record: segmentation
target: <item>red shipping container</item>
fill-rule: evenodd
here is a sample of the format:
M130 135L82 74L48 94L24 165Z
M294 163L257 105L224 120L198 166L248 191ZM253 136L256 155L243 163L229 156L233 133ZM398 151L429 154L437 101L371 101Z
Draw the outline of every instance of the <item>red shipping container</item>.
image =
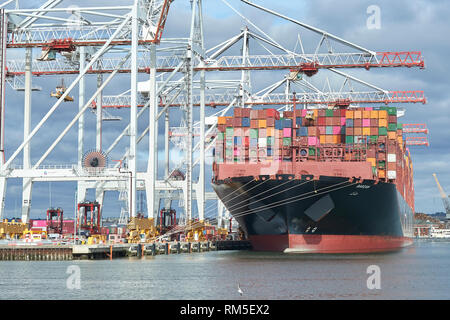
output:
M250 108L243 108L242 111L242 117L250 118L251 110Z
M258 119L258 110L255 109L251 109L250 114L250 118L253 119Z
M393 115L389 115L388 118L388 123L397 123L397 116Z
M345 133L346 131L346 135L349 136L353 136L354 134L354 128L350 127L347 127Z
M229 117L231 118L226 118L226 127L233 127L233 118Z
M292 119L293 117L293 111L284 111L283 114L283 118L288 118Z
M275 118L277 113L278 113L279 116L279 114L277 110L273 109L266 109L266 117L269 118Z
M243 137L244 146L247 147L249 146L249 142L250 140L249 136L244 136L246 137Z
M234 110L234 117L238 117L238 118L242 117L242 108L235 107Z
M333 117L340 117L341 115L340 110L333 110Z
M266 126L269 127L274 127L275 125L275 118L269 118L269 116L266 120Z
M243 118L233 118L233 127L238 128L236 127L241 127L241 121L242 123L241 119Z
M308 136L316 137L321 135L320 134L318 128L319 127L310 126L312 127L308 127Z
M265 111L264 109L260 109L259 111L258 109L258 119L262 120L265 119Z
M371 127L370 130L370 135L377 136L379 132L379 131L378 127Z
M318 126L326 126L326 118L324 117L319 116L318 121L317 119Z
M325 125L328 126L333 126L333 117L326 117L326 119L325 117L326 121Z
M340 109L340 116L342 117L346 117L346 114L347 110L345 109Z
M325 117L326 115L326 111L323 109L319 109L318 112L318 116L321 117Z
M362 130L363 131L361 127L356 128L355 126L354 131L354 135L359 136L363 135L362 134Z
M340 126L341 124L341 118L339 117L333 117L332 120L332 126Z
M379 127L379 123L378 119L370 119L370 125L371 127L375 127L377 128Z
M258 121L260 120L256 119L251 119L250 124L250 128L255 129L256 129L259 127L259 123Z
M354 125L355 129L357 127L362 127L362 119L354 119Z
M225 132L226 128L226 125L224 124L221 124L217 125L218 130L221 132Z

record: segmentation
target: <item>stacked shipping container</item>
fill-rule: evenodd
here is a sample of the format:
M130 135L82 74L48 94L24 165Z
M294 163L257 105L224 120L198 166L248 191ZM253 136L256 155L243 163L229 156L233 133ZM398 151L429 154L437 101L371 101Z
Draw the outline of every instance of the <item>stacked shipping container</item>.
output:
M403 138L402 125L397 122L397 109L390 107L378 107L380 108L323 109L286 111L281 114L276 109L261 109L235 108L233 117L219 117L214 161L218 164L271 162L272 161L368 161L371 165L374 178L392 180L401 180L401 184L412 184L412 164L409 153L405 149ZM402 194L405 192L399 189Z

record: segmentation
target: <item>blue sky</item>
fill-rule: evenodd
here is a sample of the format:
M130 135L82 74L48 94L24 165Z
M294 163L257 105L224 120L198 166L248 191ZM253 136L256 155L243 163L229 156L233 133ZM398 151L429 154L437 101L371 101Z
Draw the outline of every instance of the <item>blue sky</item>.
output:
M426 70L413 69L343 70L350 74L388 90L424 90L428 100L428 105L403 105L407 110L403 123L426 123L430 131L430 147L411 147L413 157L416 198L416 211L431 213L444 210L432 174L436 172L443 187L450 193L450 151L449 132L450 114L449 107L450 101L448 55L450 48L448 40L450 3L444 0L422 1L416 0L382 1L336 1L326 0L304 1L284 1L267 0L254 2L322 29L372 50L377 51L422 51L426 65ZM219 0L207 0L204 5L206 47L210 47L238 33L246 23ZM292 50L299 32L306 42L315 38L296 25L260 11L237 0L228 0L230 4L255 23L269 35ZM6 144L7 156L11 154L20 143L23 135L23 93L14 91L7 87L6 98ZM63 105L48 124L32 141L32 157L35 162L39 158L43 149L50 145L52 137L60 132L76 113L79 104L75 102ZM164 35L168 37L188 35L190 1L186 0L175 0L171 7ZM61 79L56 77L33 78L33 83L42 87L42 91L33 93L33 112L32 125L34 127L55 101L49 97L49 93ZM47 163L76 163L76 127L68 135L50 156ZM75 183L52 183L52 205L63 207L65 211L73 212L75 188ZM43 217L50 201L50 189L47 183L36 183L34 188L31 217ZM10 180L8 184L6 200L6 216L17 216L21 202L21 181ZM122 116L124 121L117 123L105 123L104 148L113 141L115 134L126 125L128 110L114 110L110 112ZM381 11L381 29L367 29L367 7L371 5L378 5ZM87 111L86 118L86 151L95 147L95 115ZM252 81L255 91L272 81L274 77L283 78L283 72L261 73L255 74ZM117 216L119 204L116 193L108 193L106 197L105 210L106 215ZM104 94L122 93L130 81L127 75L118 77ZM148 140L144 139L139 150L139 168L145 168L148 149ZM90 1L66 1L59 6L86 5ZM124 140L110 158L116 159L127 145ZM33 7L45 1L20 1L22 7ZM87 81L88 92L93 93L96 79L91 76ZM218 76L224 78L239 78L239 73ZM109 5L113 2L100 0L95 5ZM139 124L140 131L146 126L145 117ZM160 155L160 169L164 164L161 150ZM171 125L177 126L174 113ZM146 80L147 75L140 75L140 80ZM131 1L116 1L122 5ZM66 85L73 78L66 77ZM250 48L256 52L261 48ZM233 53L239 54L238 47ZM312 46L305 50L314 50ZM160 133L163 126L160 122Z

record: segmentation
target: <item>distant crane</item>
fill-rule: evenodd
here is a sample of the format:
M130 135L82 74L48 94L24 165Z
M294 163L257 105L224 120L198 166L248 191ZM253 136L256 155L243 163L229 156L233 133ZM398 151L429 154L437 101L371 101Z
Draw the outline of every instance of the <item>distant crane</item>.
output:
M433 176L435 180L439 190L441 197L443 201L446 212L446 218L449 219L450 219L450 202L447 195L441 186L437 178L436 174L433 174Z

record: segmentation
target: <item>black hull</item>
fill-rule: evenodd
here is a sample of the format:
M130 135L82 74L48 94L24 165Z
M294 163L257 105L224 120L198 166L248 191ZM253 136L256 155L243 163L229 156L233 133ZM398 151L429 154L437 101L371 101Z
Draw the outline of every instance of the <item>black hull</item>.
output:
M227 182L217 181L213 186L217 194L233 217L237 220L249 239L276 239L272 236L298 236L303 236L301 240L323 236L350 236L381 237L385 239L411 239L413 234L413 214L411 209L397 190L395 185L391 183L368 181L361 183L351 183L347 178L333 177L322 177L317 181L303 175L302 179L293 179L288 176L277 176L277 180L271 179L255 181L253 177L244 177L234 178ZM294 241L288 239L284 247L292 249ZM356 241L360 238L350 238L346 241ZM401 243L393 246L402 246ZM264 250L264 245L259 246Z

